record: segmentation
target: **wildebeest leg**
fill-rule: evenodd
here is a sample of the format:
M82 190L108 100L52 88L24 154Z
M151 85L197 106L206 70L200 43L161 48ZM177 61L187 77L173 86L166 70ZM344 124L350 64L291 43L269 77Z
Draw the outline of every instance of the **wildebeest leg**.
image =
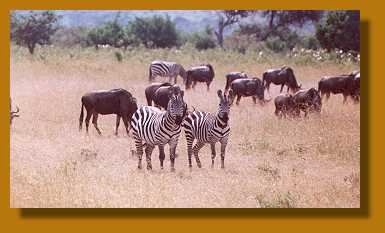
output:
M205 143L200 141L197 141L197 142L194 147L193 149L194 157L195 157L198 168L201 168L202 167L201 164L198 154L200 149L204 146Z
M212 82L208 82L206 83L207 87L207 91L210 91L210 83Z
M330 96L330 92L327 92L326 95L326 100L329 100Z
M227 138L223 139L220 141L221 145L221 167L223 170L224 166L225 152L227 144Z
M283 83L281 86L280 93L282 93L284 85Z
M214 168L214 161L216 156L215 143L212 143L210 144L211 148L211 153L212 157L211 155L212 160L212 164L211 167Z
M92 122L99 135L101 135L101 132L97 125L98 113L94 111L93 116Z
M267 90L270 96L270 82L266 82L266 86L265 87Z
M252 96L252 101L253 99L254 104L256 104L256 99L258 99L254 96Z
M289 94L289 86L287 84L287 91Z
M193 81L192 85L192 89L195 89L195 87L197 83L196 81Z
M344 92L343 97L343 103L345 104L347 100L347 96Z
M240 105L239 104L241 98L241 95L238 94L237 96L236 105Z
M122 118L118 115L117 114L116 121L116 128L115 135L118 136L118 129L120 122L120 118Z
M127 116L125 116L124 115L123 120L126 130L127 135L129 136L129 132L131 128L130 129L129 121Z
M145 153L146 153L147 169L147 170L151 170L152 168L151 159L151 155L153 150L155 146L154 145L146 144Z
M159 155L160 165L161 169L163 169L163 163L165 158L164 145L159 145L158 147L159 151Z
M87 109L87 113L85 121L86 125L86 132L88 133L90 119L92 115L92 111L94 110L91 109Z

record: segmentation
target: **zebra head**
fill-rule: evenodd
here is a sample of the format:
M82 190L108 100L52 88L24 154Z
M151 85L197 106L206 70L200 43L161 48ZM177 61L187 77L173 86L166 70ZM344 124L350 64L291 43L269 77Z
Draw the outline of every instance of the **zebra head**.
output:
M167 111L174 120L177 125L181 125L187 112L187 105L184 101L183 99L184 93L179 87L174 85L171 89L170 96L169 94L170 99L168 103L167 110Z
M219 119L225 123L227 123L229 119L230 107L230 103L229 96L225 94L223 95L222 91L218 89L217 93L220 100L219 105L218 112L217 116L218 114ZM232 90L230 90L229 94L233 93L232 92Z

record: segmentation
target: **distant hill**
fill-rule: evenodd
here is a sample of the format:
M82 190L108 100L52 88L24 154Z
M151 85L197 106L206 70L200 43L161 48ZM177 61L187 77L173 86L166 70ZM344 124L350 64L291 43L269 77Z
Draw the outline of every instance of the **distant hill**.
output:
M115 10L56 10L55 12L62 17L60 21L61 25L65 27L91 26L96 26L109 21L114 20L118 15L118 20L122 25L126 25L130 21L135 19L135 17L148 17L156 15L168 15L175 23L178 30L186 32L192 32L204 30L207 25L211 26L212 28L216 28L218 17L218 12L214 10L123 10L119 11ZM256 15L243 20L243 22L260 22L264 20L258 15ZM314 33L314 25L308 25L301 30L305 34ZM225 32L225 34L231 33L237 26L229 27ZM15 11L19 14L29 14L31 11Z

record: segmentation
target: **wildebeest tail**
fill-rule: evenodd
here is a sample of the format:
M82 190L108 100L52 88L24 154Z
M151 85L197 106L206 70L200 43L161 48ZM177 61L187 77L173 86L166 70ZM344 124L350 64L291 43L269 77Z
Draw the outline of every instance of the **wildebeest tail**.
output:
M82 101L81 111L79 119L79 132L82 128L82 124L84 115L84 105Z

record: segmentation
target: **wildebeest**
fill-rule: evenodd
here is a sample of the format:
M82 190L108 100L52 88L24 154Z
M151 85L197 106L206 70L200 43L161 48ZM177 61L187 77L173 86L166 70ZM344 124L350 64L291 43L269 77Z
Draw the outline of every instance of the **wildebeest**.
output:
M191 88L192 86L193 90L197 82L205 82L207 86L207 90L209 91L209 89L210 85L214 78L215 74L212 65L208 64L204 65L198 66L197 67L193 67L186 71L186 90Z
M295 116L297 112L296 105L291 94L279 94L274 100L275 108L275 114L276 116L281 118L283 115L283 117L287 117L287 115L291 116Z
M347 75L343 75L324 77L318 82L318 91L321 95L322 99L325 94L327 99L329 99L330 95L330 93L337 94L338 94L342 93L344 98L342 103L346 103L348 95L356 101L357 100L356 96L359 91L359 85L356 84L359 83L359 78L355 80L355 75L351 74Z
M359 102L360 98L360 71L355 71L350 74L354 75L354 92L353 99L357 102Z
M167 83L153 83L146 88L145 90L145 94L148 106L152 106L152 102L154 102L155 106L159 106L159 102L157 98L155 98L155 94L158 89L162 87L168 87L172 86L172 84L165 82ZM166 105L164 105L162 106L167 106L167 102Z
M281 67L283 68L277 69L270 69L264 72L263 75L263 83L266 88L269 92L270 84L273 83L277 85L281 85L280 93L281 92L282 92L284 86L286 85L287 87L287 91L288 93L291 89L293 93L297 92L301 87L301 85L298 85L298 83L294 74L294 72L292 68L285 66Z
M231 95L229 95L230 99L230 104L232 104L235 98L236 97L237 97L236 104L238 105L240 101L241 97L247 97L251 96L255 104L257 99L258 99L260 104L267 102L264 98L264 88L262 84L262 81L258 78L241 78L243 79L238 79L233 81L230 86L230 87L232 91Z
M131 119L132 115L137 109L137 103L136 98L133 97L130 92L121 88L117 89L92 91L82 96L81 100L82 104L80 116L79 121L79 130L83 129L82 128L83 116L84 107L86 109L87 113L85 121L86 125L86 132L88 133L89 122L92 115L93 117L92 122L99 135L101 135L101 132L97 125L98 114L106 115L111 114L117 114L116 123L116 130L115 135L118 135L118 129L120 122L120 118L122 118L125 125L127 134L129 134L129 123Z
M225 88L224 93L227 94L228 90L230 87L231 83L235 80L240 79L244 79L248 78L247 74L243 72L231 72L226 75L226 84Z
M147 99L147 94L152 94L150 93L146 93L146 97L149 104L149 106L151 106L151 102L149 102L149 98L154 102L155 107L162 108L166 110L172 93L175 92L181 92L181 88L177 84L173 85L168 85L168 83L165 83L157 88L154 92L153 95L148 97ZM153 89L151 85L149 89ZM150 90L148 92L152 91L154 90Z
M13 111L12 108L12 101L10 97L10 125L12 125L13 119L13 118L18 117L19 117L19 109L16 105L16 111Z
M296 116L300 116L300 111L303 111L305 114L305 118L308 114L308 112L315 112L320 113L322 105L321 98L318 92L315 88L309 88L311 89L301 90L297 92L293 95L292 99L295 105L295 110L294 112Z
M149 82L152 82L157 76L164 77L169 77L169 81L171 84L171 80L174 79L174 84L178 83L177 82L177 77L178 75L182 77L184 82L186 82L186 72L182 65L179 64L174 62L162 61L154 61L150 64L149 71Z

